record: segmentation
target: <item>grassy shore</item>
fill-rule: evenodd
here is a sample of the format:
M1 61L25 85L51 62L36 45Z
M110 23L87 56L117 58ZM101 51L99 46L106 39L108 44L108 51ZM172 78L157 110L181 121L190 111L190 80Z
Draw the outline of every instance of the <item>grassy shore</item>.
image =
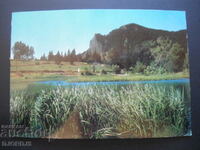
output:
M129 74L115 75L111 74L107 75L101 75L83 76L77 76L79 77L66 81L79 82L88 82L97 81L95 82L104 81L136 81L153 80L169 80L173 79L188 78L188 73L181 72L179 73L161 74L150 75L136 74Z
M167 80L185 78L189 78L189 77L188 73L181 72L179 73L164 74L152 75L133 74L116 75L112 74L102 75L98 75L84 76L80 75L76 76L67 76L63 75L49 74L43 75L45 74L33 74L27 78L11 78L11 89L23 89L27 87L29 85L35 82L40 81L59 80L63 80L67 82L91 82L110 81L135 81L154 80Z

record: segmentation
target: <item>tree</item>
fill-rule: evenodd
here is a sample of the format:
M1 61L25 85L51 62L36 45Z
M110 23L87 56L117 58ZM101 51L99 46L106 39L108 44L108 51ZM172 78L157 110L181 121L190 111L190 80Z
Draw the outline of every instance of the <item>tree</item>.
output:
M154 58L154 62L160 66L165 68L170 71L172 71L170 67L171 65L169 60L170 54L172 43L172 41L167 38L163 37L158 37L160 38L157 38L155 45L151 50L151 52Z
M47 59L47 58L44 53L40 58L41 61L46 61Z
M14 58L14 59L19 60L30 60L34 58L34 52L35 54L34 49L31 45L30 47L24 43L20 41L21 42L16 42L13 47L12 50Z
M31 45L30 47L27 48L29 48L26 54L26 58L32 60L34 57L34 52L35 54L34 49Z
M76 61L81 62L82 61L82 57L81 54L77 54L79 55L76 55Z
M62 61L62 58L60 53L59 50L55 56L55 63L59 65Z
M71 60L71 53L70 49L68 49L67 56L66 55L66 59L69 63Z
M68 60L70 60L70 64L74 64L74 63L76 60L76 53L75 49L73 49L70 55L70 59Z
M63 57L63 61L67 62L68 60L66 52L65 52Z
M182 48L180 44L176 42L177 43L173 43L172 41L165 37L159 37L156 42L155 46L152 49L151 47L151 52L154 58L154 62L159 66L164 68L168 71L171 72L175 72L182 71L184 66L184 60L186 55L186 51Z
M170 58L168 59L172 62L172 66L171 66L174 72L175 70L175 72L182 71L184 68L184 61L186 56L186 52L184 50L180 45L181 44L175 43L174 43L171 48L170 54Z
M48 61L53 61L54 60L54 56L53 51L49 51L48 57Z

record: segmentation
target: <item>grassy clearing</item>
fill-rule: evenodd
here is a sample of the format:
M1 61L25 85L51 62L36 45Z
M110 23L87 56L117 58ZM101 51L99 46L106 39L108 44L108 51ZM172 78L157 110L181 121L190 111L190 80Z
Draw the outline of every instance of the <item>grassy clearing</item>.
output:
M11 71L44 71L42 72L49 71L76 71L76 73L79 67L80 71L84 71L87 67L88 70L92 70L92 65L87 63L81 62L74 62L74 64L73 65L68 62L61 62L61 64L55 64L55 62L51 61L18 61L14 60L16 61L11 61ZM106 69L107 71L111 71L112 68L108 65L102 64L98 64L97 66L96 64L95 70L96 72L100 72L102 69Z
M83 138L102 138L111 137L124 138L159 137L163 137L185 135L187 128L187 118L186 120L187 111L184 98L184 92L180 89L176 89L172 87L158 87L147 85L132 85L128 86L95 86L63 88L59 87L54 88L48 87L42 87L43 90L36 88L34 94L30 94L28 91L35 88L31 87L27 90L23 90L22 92L11 93L11 124L24 124L34 130L40 129L53 132L68 118L71 112L78 111L81 119L81 125L83 128Z
M179 72L181 73L162 74L152 75L133 74L117 75L110 74L108 75L101 75L85 76L78 76L78 77L71 80L71 81L78 82L82 82L97 81L133 81L150 80L168 80L173 79L188 78L188 74L183 72Z

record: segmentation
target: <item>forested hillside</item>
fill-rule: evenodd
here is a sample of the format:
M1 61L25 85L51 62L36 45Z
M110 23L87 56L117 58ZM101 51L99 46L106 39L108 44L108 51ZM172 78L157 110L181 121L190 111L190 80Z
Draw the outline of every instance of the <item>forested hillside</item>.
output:
M130 69L131 67L138 68L137 72L141 72L145 69L149 69L151 70L156 68L160 68L164 71L171 72L178 72L188 68L188 56L187 47L186 30L183 30L175 32L171 32L162 30L158 30L146 28L136 24L129 24L119 27L121 28L113 30L107 35L95 34L93 38L90 42L89 48L86 52L82 53L82 60L88 62L96 62L119 65L121 69L122 68Z

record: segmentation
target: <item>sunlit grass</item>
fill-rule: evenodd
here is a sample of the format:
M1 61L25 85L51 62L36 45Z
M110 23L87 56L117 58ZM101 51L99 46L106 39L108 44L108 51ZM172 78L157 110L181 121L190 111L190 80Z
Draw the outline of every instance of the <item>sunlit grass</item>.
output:
M74 78L74 82L82 82L97 81L133 81L150 80L169 80L174 79L187 78L190 76L186 73L181 72L179 73L162 74L160 75L150 75L136 74L114 75L115 74L101 75L85 76L79 76L76 78Z
M59 64L57 64L53 61L35 61L37 60L31 61L20 61L12 60L11 63L11 71L46 71L75 71L77 72L79 67L80 71L84 71L86 68L90 70L92 70L92 64L90 64L83 62L75 62L72 64L69 63L71 62L62 62ZM95 65L95 71L99 72L103 69L107 69L105 70L109 71L111 70L111 67L108 65L102 64L99 64Z

